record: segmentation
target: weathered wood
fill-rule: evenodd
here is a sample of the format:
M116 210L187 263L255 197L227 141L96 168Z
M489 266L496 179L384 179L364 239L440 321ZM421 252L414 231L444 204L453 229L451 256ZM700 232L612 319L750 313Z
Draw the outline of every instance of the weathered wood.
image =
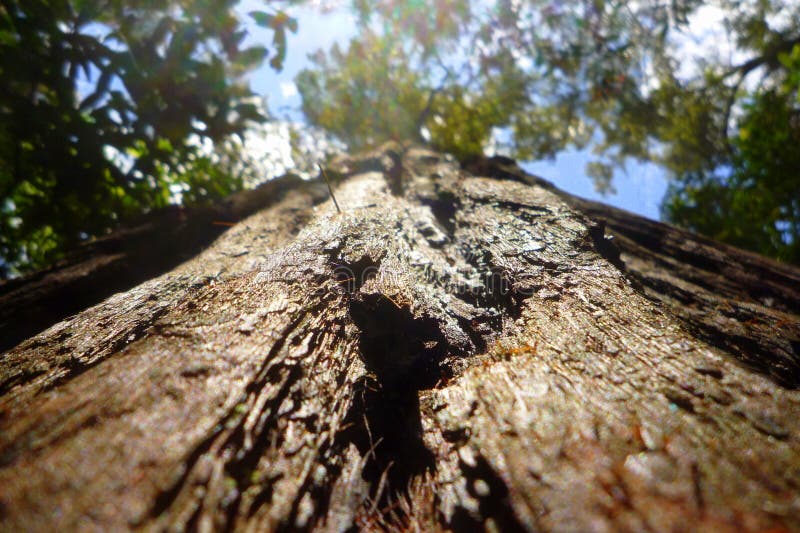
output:
M6 350L64 318L99 302L116 292L123 291L174 268L184 261L192 258L230 226L258 210L267 207L282 198L287 191L306 188L315 192L314 201L325 199L320 188L292 174L266 183L255 189L242 191L212 205L187 208L176 206L153 212L131 221L113 233L84 243L53 267L18 279L0 281L0 351Z
M797 291L798 272L629 215L603 213L622 253L621 257L591 215L601 208L569 198L503 160L474 161L467 171L437 153L391 147L371 156L339 161L330 168L342 214L329 201L315 208L311 192L299 188L225 233L206 251L176 269L65 320L3 355L0 365L0 524L2 530L87 529L401 529L656 530L800 530L800 395L796 390L798 307L780 291ZM768 294L746 282L754 264ZM712 276L714 263L742 275Z

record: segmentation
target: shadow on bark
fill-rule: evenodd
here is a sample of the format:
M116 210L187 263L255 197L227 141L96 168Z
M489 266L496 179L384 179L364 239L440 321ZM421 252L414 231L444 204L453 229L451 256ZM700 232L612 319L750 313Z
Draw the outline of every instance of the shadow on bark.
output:
M353 384L353 404L346 418L347 429L341 436L341 445L353 443L367 460L363 475L370 485L373 506L380 509L390 508L395 500L403 495L413 479L435 471L435 455L424 445L418 392L435 386L447 373L443 362L450 349L434 318L415 318L409 308L400 306L382 294L358 294L350 302L351 317L360 330L360 350L362 359L370 374Z

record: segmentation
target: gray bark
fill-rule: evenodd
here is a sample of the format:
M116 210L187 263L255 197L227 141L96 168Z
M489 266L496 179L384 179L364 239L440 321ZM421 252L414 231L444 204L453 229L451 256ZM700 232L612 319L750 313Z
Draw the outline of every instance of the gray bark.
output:
M2 355L0 370L0 527L4 530L101 529L183 530L509 529L568 531L800 530L800 435L798 270L639 217L565 195L504 159L477 160L463 169L447 157L420 149L388 147L374 154L336 161L328 170L342 213L329 201L319 204L319 187L290 187L273 204L238 223L193 260L50 327Z

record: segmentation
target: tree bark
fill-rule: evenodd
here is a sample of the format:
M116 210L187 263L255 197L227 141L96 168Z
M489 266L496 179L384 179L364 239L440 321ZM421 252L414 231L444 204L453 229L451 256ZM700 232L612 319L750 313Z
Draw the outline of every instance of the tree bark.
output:
M447 157L421 149L390 146L374 154L338 160L328 168L342 213L329 201L318 205L319 188L298 185L223 234L203 253L168 272L60 322L2 355L0 366L0 527L4 530L100 529L184 530L512 529L566 531L800 530L799 271L627 213L565 195L503 158L477 160L462 168Z
M168 271L196 255L226 229L255 211L267 207L280 200L287 191L303 188L315 189L314 203L323 200L322 189L291 174L265 183L256 189L241 191L213 205L188 208L176 206L150 213L130 222L112 234L89 241L70 253L53 267L18 279L0 281L0 351L7 350L23 340L68 316L97 303L111 295Z

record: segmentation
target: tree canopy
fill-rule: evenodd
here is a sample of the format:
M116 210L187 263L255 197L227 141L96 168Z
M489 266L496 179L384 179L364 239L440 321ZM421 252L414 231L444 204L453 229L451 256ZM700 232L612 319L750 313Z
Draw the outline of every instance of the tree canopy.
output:
M662 209L667 219L722 240L791 262L800 262L800 96L800 5L776 0L753 1L727 0L705 3L694 0L628 2L596 0L568 3L547 0L471 2L467 0L409 1L356 1L361 33L347 45L314 55L314 66L297 77L304 110L311 123L327 129L356 149L391 139L421 140L466 159L492 145L515 158L529 160L552 157L564 149L590 147L596 157L586 167L600 191L611 190L613 172L631 160L658 162L667 171L671 185ZM730 57L688 57L679 44L691 37L691 20L716 15L720 32L729 39Z
M296 29L296 22L280 10L251 12L256 23L273 30L272 51L263 46L246 46L242 18L235 10L238 0L5 0L0 3L0 179L0 268L7 276L12 269L48 264L68 247L114 226L119 220L169 203L176 192L195 202L227 194L242 185L219 165L204 146L241 132L249 121L265 119L242 76L269 57L271 66L279 70L286 53L286 32Z

